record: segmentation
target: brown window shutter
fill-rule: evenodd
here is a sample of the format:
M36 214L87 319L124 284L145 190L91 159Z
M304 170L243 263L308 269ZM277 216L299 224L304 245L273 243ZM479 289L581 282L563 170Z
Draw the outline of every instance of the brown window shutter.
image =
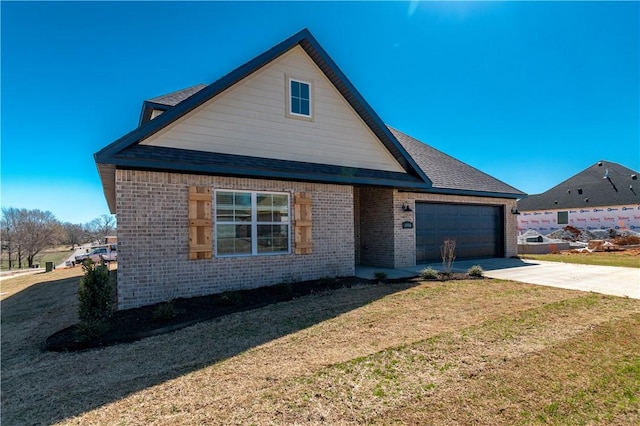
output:
M295 194L294 215L295 213L295 254L302 254L300 255L311 254L313 251L312 234L312 205L311 194L302 192Z
M211 189L207 187L189 187L189 259L208 259L212 257L212 212L212 202Z

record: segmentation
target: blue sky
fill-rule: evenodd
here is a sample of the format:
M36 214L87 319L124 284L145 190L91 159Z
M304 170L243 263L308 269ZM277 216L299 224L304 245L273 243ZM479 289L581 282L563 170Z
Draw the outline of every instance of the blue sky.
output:
M617 162L636 171L640 170L640 2L350 2L67 2L1 2L1 206L48 209L61 220L82 224L108 211L92 154L137 126L142 100L201 83L211 83L306 26L378 114L386 123L528 193L541 193L601 159Z

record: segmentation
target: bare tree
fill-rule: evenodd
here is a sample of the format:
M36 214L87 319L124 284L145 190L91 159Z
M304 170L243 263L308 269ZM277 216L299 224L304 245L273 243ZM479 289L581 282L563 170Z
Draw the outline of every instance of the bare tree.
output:
M14 265L14 259L18 261L18 267L21 268L22 258L22 250L20 238L20 228L19 224L20 210L16 208L11 207L9 208L2 208L2 217L0 222L0 226L2 231L2 250L6 252L8 257L8 266L10 270Z
M7 238L6 243L3 239L3 246L6 245L10 261L10 269L12 265L11 258L15 254L17 258L19 268L22 268L22 260L25 256L29 267L32 267L35 256L45 248L54 244L57 240L59 227L59 223L51 212L36 209L32 210L12 208L2 208L2 223L3 233Z
M32 268L34 257L45 248L49 247L57 242L58 238L58 227L59 223L53 214L48 211L21 209L23 215L21 219L22 233L22 238L23 244L27 258L28 266Z
M456 247L456 241L451 239L446 239L440 247L442 260L443 269L443 273L447 275L451 274L452 265L456 257L455 253Z
M85 229L89 232L93 241L103 241L105 237L111 235L115 232L116 228L116 220L114 216L108 214L104 214L99 217L93 220L85 225Z
M75 224L66 222L61 225L62 230L61 231L61 242L71 245L72 249L77 245L80 245L88 240L89 236L82 224Z

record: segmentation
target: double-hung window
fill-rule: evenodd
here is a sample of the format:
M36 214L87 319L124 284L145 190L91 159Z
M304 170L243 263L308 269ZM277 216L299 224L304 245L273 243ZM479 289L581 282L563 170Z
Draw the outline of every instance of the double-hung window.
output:
M232 191L223 191L216 191L216 225L215 229L216 249L216 255L223 256L259 255L289 253L290 229L289 194L283 193Z
M311 96L312 88L310 82L289 78L288 80L289 88L288 86L289 100L289 115L307 118L312 118L312 101Z

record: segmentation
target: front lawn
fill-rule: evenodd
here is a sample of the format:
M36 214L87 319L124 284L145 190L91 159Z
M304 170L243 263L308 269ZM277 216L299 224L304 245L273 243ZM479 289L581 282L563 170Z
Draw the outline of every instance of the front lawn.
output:
M640 268L640 250L636 249L616 252L572 253L568 251L554 254L532 254L520 255L520 258L538 260L579 264L606 266L629 267Z
M640 300L630 299L490 279L362 285L320 293L222 317L174 332L120 345L77 353L42 352L44 338L76 321L78 268L20 279L20 284L3 281L2 320L2 419L9 424L268 424L640 424Z

